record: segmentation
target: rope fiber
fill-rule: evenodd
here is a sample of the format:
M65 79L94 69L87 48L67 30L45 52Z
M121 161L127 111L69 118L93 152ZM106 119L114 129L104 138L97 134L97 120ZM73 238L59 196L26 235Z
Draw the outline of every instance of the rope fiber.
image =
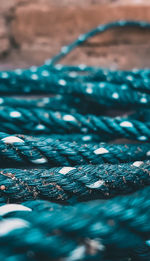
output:
M71 167L60 167L48 169L0 169L0 191L1 201L10 202L22 202L26 200L41 199L45 199L55 201L63 201L70 202L67 200L80 201L89 200L99 198L108 198L118 194L127 194L145 186L150 185L150 161L143 162L141 161L137 161L131 164L127 163L116 165L109 164L89 165L83 165Z

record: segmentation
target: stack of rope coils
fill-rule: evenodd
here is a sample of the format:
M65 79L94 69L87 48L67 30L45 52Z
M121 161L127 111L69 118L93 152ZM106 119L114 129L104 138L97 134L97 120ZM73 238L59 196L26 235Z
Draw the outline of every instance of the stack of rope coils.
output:
M33 66L28 69L17 69L13 71L0 71L0 133L0 260L11 261L49 261L54 260L67 261L90 260L113 261L150 261L150 255L150 69L138 69L130 71L120 71L88 66L81 64L77 66L58 64L58 61L75 48L93 36L115 27L137 27L145 29L150 28L150 24L145 22L121 21L109 24L101 25L84 35L80 35L78 39L68 46L64 46L59 54L39 67ZM20 98L19 95L37 95L41 94L44 98ZM111 116L113 110L119 112L119 116Z

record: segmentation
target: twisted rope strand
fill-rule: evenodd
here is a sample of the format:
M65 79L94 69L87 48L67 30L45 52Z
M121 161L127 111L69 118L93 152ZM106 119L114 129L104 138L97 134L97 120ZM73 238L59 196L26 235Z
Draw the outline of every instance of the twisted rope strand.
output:
M2 169L0 171L0 192L1 202L21 202L26 200L41 199L48 199L48 200L69 202L70 199L77 201L88 200L96 198L107 198L112 197L118 194L126 194L150 184L150 162L137 161L131 164L126 163L119 165L100 164L98 165L84 165L72 167L60 167L48 169Z
M51 110L56 111L56 110L60 111L73 112L71 113L78 112L87 113L87 110L89 113L100 114L101 110L102 111L104 112L104 108L90 101L91 106L89 108L89 102L85 101L85 99L80 97L71 97L67 95L57 95L50 97L36 98L28 99L25 97L16 97L18 98L10 97L0 97L0 103L1 109L5 106L11 107L14 111L18 108L16 107L23 108L42 108ZM78 105L82 102L82 107Z
M40 84L44 85L45 83L45 92L48 91L47 85L52 86L50 91L48 92L54 94L58 93L63 94L61 93L68 94L72 94L75 96L80 98L83 97L86 102L89 103L89 101L95 103L95 107L98 103L99 104L105 107L115 107L115 108L119 106L123 108L129 108L142 107L149 108L150 96L150 94L148 94L144 92L138 92L137 90L133 90L126 84L119 85L101 81L94 83L93 82L81 83L79 79L79 81L72 81L66 80L60 76L58 75L58 79L52 81L52 78L50 74L50 79L45 82L45 79L41 80L41 82L35 81L35 79L31 86L34 87L35 84L35 90L32 90L32 93L43 93L42 91L40 92L40 88L37 89L37 85L41 85ZM20 84L19 82L19 86L20 88ZM11 91L15 90L11 89ZM29 77L32 77L32 73L31 76Z
M111 140L117 138L123 138L139 140L149 140L150 136L150 121L143 122L135 120L130 117L123 117L119 117L113 118L100 116L90 115L84 115L76 113L71 114L67 114L64 112L58 112L48 111L44 109L33 108L35 109L18 108L14 111L11 107L2 107L0 111L0 116L1 124L0 129L2 132L17 133L43 134L58 133L91 133L100 134L100 140Z
M63 258L66 260L91 260L123 260L120 258L129 258L133 261L135 257L135 251L144 248L149 248L150 224L149 226L150 210L150 201L148 197L150 190L150 186L144 190L130 196L115 198L106 202L97 201L90 203L76 205L73 207L61 207L44 201L36 202L28 202L21 205L5 205L0 208L0 212L1 218L0 225L3 230L1 230L0 245L0 255L2 256L21 255L27 258L28 251L32 251L32 260L41 260L42 257L46 260L60 260ZM10 226L14 221L14 227ZM8 251L4 251L7 245Z
M126 144L128 145L120 144L101 144L93 143L89 144L85 141L84 143L70 142L56 140L51 138L51 136L47 137L38 137L34 138L29 136L19 135L11 135L4 133L0 133L0 163L3 164L3 162L8 163L13 163L39 165L58 166L65 166L85 164L97 164L108 163L115 164L124 162L130 162L142 160L150 159L150 143L136 144ZM89 138L85 136L84 138Z

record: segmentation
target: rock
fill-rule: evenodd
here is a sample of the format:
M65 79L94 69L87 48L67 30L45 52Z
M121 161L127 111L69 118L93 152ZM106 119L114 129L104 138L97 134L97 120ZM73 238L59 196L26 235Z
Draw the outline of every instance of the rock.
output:
M4 18L0 17L0 47L1 45L0 52L0 56L4 54L5 53L7 53L10 47L9 38L7 26L6 26Z

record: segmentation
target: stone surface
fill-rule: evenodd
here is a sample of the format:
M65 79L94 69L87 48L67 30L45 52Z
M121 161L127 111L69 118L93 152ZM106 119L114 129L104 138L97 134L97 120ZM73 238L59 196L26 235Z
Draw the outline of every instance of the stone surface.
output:
M86 32L99 24L121 19L136 19L150 21L150 2L146 0L83 0L81 1L73 0L10 0L1 0L0 19L0 58L0 69L4 68L25 67L34 64L40 64L46 59L54 55L59 51L61 47L68 44L81 34ZM113 30L102 35L95 37L69 55L64 61L71 64L82 63L117 68L145 67L150 66L150 54L149 50L150 40L150 34L148 30L144 31L131 29L125 30Z
M5 22L5 19L2 17L0 17L0 47L1 45L0 51L0 55L5 54L7 53L10 47L9 40L9 35L7 26Z

